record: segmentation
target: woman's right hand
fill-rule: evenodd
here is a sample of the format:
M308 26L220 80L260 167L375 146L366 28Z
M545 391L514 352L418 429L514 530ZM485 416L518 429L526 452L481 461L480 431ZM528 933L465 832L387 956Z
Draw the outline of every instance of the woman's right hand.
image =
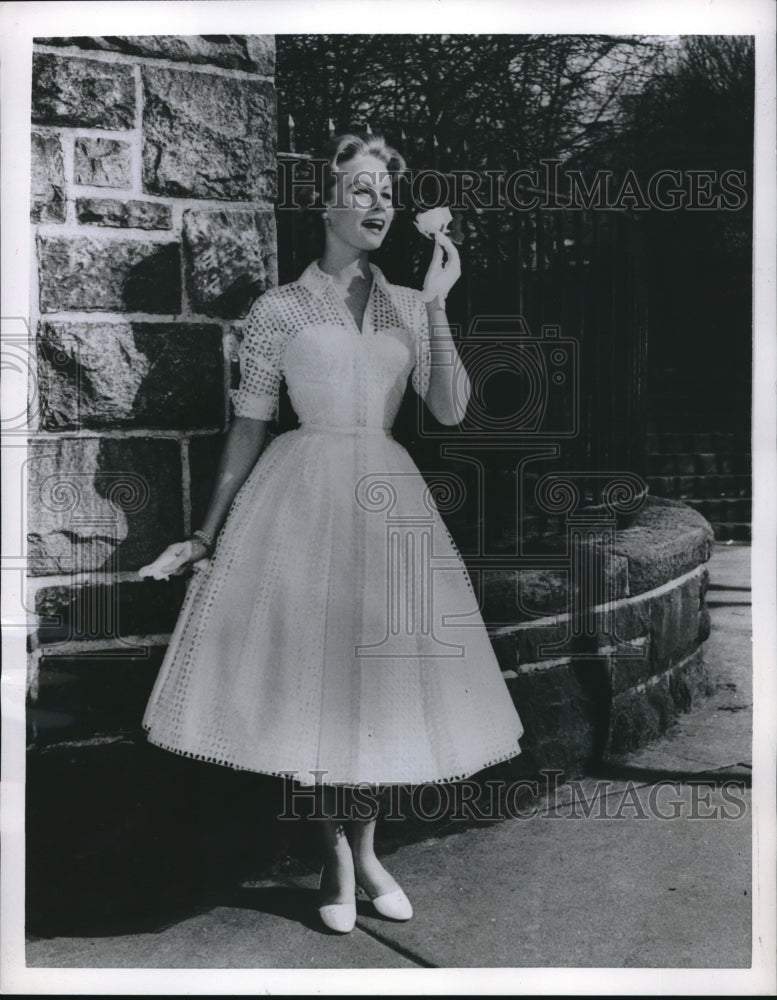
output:
M207 550L203 543L195 539L190 539L185 541L171 544L155 561L138 570L138 576L142 578L151 577L157 580L168 580L170 576L181 576L189 567L196 568L200 567L200 563L207 565Z

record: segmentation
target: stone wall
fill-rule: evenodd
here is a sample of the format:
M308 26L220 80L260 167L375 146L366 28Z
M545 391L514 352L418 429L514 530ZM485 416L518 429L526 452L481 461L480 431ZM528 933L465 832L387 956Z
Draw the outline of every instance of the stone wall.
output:
M37 747L119 740L138 732L144 700L183 598L183 583L140 582L135 571L198 525L228 419L228 391L241 320L254 296L277 282L274 200L276 189L276 115L273 36L138 36L37 38L33 58L32 125L32 210L34 261L30 311L36 369L32 382L27 496L30 607L38 617L30 643L30 714L33 743Z

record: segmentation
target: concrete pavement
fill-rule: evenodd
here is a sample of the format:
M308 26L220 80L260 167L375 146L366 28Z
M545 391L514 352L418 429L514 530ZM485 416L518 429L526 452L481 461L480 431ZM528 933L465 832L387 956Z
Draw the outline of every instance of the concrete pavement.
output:
M413 900L416 916L405 925L379 919L366 899L359 902L357 928L346 937L325 932L317 916L315 859L294 856L237 884L212 891L196 910L153 932L82 938L60 936L29 941L26 964L37 967L72 968L326 969L483 967L746 968L751 962L751 811L750 794L752 694L751 669L749 547L718 545L710 564L712 633L705 650L712 691L659 740L627 758L607 761L598 775L515 801L513 815L499 822L430 824L427 837L420 823L406 834L384 829L382 851L386 864Z

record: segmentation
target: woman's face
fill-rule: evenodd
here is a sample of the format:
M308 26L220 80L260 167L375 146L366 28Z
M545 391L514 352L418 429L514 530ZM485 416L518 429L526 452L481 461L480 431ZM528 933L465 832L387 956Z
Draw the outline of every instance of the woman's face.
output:
M360 251L370 251L379 248L385 238L394 215L391 179L384 162L371 155L360 155L340 164L333 173L335 184L327 201L328 225L326 229L328 239Z

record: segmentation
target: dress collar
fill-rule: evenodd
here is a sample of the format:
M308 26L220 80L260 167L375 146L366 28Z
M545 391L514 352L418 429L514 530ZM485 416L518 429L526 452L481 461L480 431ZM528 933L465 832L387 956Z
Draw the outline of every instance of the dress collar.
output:
M298 279L298 283L319 297L324 295L327 289L332 287L333 277L320 268L318 260L315 260L307 266ZM380 268L370 262L369 266L373 276L373 281L381 287L385 286L386 280Z

